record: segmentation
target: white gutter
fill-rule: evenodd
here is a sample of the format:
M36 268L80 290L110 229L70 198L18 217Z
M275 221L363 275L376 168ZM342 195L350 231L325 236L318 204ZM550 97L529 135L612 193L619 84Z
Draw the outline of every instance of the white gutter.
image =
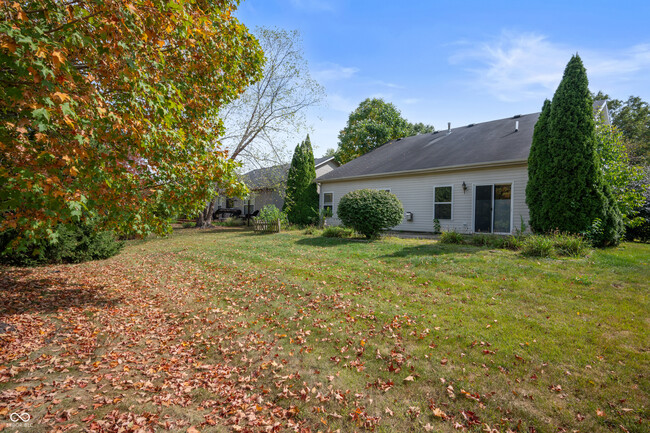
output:
M523 160L509 160L460 165L440 167L441 168L432 168L413 170L409 170L362 175L345 177L330 179L325 179L319 178L315 180L317 183L336 182L360 179L374 178L395 177L410 174L415 175L422 174L437 173L485 168L515 166L523 164L527 164L527 159Z

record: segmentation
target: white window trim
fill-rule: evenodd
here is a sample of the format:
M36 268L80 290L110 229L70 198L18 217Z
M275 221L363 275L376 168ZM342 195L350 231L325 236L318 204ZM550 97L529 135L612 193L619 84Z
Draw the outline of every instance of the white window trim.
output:
M453 185L433 185L433 219L436 220L435 205L438 204L451 204L451 219L442 219L438 218L439 221L453 221L454 217L454 205L453 207L454 199L454 189ZM436 202L435 192L436 194L436 188L444 188L447 187L451 188L451 202Z
M330 206L332 211L332 216L334 216L334 193L331 191L323 191L321 195L321 210L325 210L325 206ZM325 195L327 194L331 194L332 196L332 201L328 204L325 203Z
M505 235L512 234L514 231L514 200L515 182L507 180L505 181L486 183L474 183L472 186L472 195L471 228L471 232L476 234L475 219L476 191L476 186L492 186L492 212L490 222L491 225L490 230L490 234ZM495 185L511 185L510 212L510 232L494 232L494 202L495 198L494 189Z

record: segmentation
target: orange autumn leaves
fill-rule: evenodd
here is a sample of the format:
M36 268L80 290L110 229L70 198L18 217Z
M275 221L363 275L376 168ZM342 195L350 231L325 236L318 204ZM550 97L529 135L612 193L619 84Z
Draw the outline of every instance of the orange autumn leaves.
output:
M15 227L23 234L17 243L44 236L59 224L90 217L100 218L102 225L120 232L142 234L166 230L168 215L193 212L212 196L216 187L241 191L243 187L235 181L234 166L217 141L224 128L218 117L219 107L237 97L252 82L259 78L263 55L256 40L231 14L237 1L151 1L139 2L95 0L71 3L37 0L0 3L5 20L0 23L0 55L3 65L0 95L0 194L3 216L0 231Z

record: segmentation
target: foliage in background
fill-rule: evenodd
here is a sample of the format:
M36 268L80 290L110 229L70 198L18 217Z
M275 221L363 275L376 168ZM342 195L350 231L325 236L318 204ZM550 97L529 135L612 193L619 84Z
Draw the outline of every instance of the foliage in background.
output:
M531 156L535 160L528 179L533 185L526 191L532 195L527 199L531 216L531 228L538 233L546 233L557 230L563 232L578 234L588 229L597 218L601 220L603 229L599 238L593 240L598 247L618 244L623 231L623 221L610 189L603 181L595 149L595 128L591 95L588 89L588 81L585 69L579 56L575 54L568 63L562 80L556 91L549 109L545 102L548 118L541 117L543 124L535 128Z
M286 142L301 136L306 128L306 113L309 108L319 104L324 96L324 89L310 76L309 68L302 51L302 43L299 31L288 31L280 29L258 28L253 32L258 38L266 58L261 80L249 86L240 97L226 105L219 113L224 122L225 132L220 139L229 153L229 159L241 162L248 169L260 168L265 178L256 180L269 188L276 189L283 196L286 177L284 162L288 159ZM213 212L216 206L217 197L213 197L197 219L197 226L205 227L211 224ZM268 170L275 166L279 170Z
M634 182L632 186L643 194L643 200L640 206L636 209L633 215L636 224L627 228L626 238L630 240L638 240L642 242L650 242L650 167L646 166L644 172L644 178L638 182Z
M647 165L650 164L650 105L637 96L631 96L625 101L610 98L609 95L600 91L594 95L594 100L607 100L608 107L612 120L612 124L623 134L628 152L633 162Z
M46 263L78 263L91 260L103 259L113 256L121 250L123 243L117 240L114 232L98 230L93 219L88 221L60 225L54 230L51 236L27 245L21 244L16 248L8 248L19 234L17 230L8 230L0 233L0 261L4 263L22 266L31 266Z
M12 229L19 233L10 246L16 248L54 237L57 226L97 216L98 228L139 235L168 232L171 214L194 214L220 187L234 195L244 192L234 175L235 166L216 140L224 132L218 110L260 77L263 55L257 41L231 14L239 2L231 0L129 2L94 0L81 2L35 1L1 2L3 18L0 29L0 232Z
M269 223L274 223L280 221L282 227L287 227L289 223L286 213L282 211L272 204L270 204L265 206L260 212L257 218L255 219Z
M635 216L636 211L645 202L645 189L637 187L644 180L644 172L642 167L631 165L624 141L624 135L614 126L599 124L596 130L596 153L603 176L604 182L611 188L615 202L627 227L632 227L642 222L640 218Z
M352 228L359 233L369 238L377 237L381 231L395 226L401 223L403 218L403 208L401 203L395 195L389 192L369 189L362 189L347 193L341 199L338 205L337 214L344 225Z
M296 146L287 177L286 195L283 210L286 212L288 220L293 224L306 225L319 223L319 197L315 180L316 176L313 152L312 146L308 134L306 138L303 142Z
M337 159L342 165L392 140L416 134L435 131L432 125L416 124L411 124L401 116L401 114L394 105L379 98L368 99L363 101L350 115L344 129L340 131L338 148L336 152Z

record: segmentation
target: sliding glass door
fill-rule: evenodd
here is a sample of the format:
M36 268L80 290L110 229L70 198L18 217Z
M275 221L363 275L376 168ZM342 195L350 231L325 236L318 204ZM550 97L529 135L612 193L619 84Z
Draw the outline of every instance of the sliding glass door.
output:
M512 188L511 184L495 184L493 185L477 185L475 189L474 222L474 231L478 233L511 233L511 220L512 200L511 196Z

